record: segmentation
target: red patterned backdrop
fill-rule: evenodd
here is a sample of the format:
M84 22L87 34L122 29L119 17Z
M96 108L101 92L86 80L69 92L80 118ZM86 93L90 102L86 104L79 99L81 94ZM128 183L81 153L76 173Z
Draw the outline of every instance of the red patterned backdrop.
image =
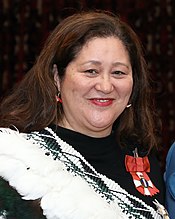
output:
M162 140L164 147L165 155L168 148L175 138L175 75L175 15L175 0L85 0L1 0L0 5L0 90L1 96L11 88L13 84L21 80L26 72L33 65L34 61L42 46L44 41L50 32L62 18L78 10L95 8L109 10L117 14L131 25L140 37L145 48L145 52L147 61L154 80L155 93L157 104L157 109L161 116L163 125Z

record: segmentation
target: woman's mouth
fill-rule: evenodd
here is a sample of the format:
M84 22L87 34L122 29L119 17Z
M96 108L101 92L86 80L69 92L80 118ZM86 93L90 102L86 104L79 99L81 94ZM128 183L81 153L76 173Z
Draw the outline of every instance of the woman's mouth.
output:
M113 99L111 98L94 98L90 99L91 103L95 104L95 105L103 107L112 105L113 101Z

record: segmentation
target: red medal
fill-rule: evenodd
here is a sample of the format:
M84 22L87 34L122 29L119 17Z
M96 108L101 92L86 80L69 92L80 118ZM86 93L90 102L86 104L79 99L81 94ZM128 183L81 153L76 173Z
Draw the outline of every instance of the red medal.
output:
M132 175L133 181L137 190L143 195L152 196L160 192L159 191L155 186L154 186L146 172L150 172L150 164L147 156L143 157L138 157L137 150L136 148L134 152L134 157L132 156L126 155L125 158L125 162L126 170Z

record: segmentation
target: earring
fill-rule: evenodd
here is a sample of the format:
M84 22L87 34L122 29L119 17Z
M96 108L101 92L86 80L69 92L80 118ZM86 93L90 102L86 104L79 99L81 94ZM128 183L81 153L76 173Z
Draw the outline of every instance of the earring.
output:
M132 104L129 104L125 107L128 108L132 106Z
M61 94L59 90L58 93L56 96L56 101L62 103L61 96Z

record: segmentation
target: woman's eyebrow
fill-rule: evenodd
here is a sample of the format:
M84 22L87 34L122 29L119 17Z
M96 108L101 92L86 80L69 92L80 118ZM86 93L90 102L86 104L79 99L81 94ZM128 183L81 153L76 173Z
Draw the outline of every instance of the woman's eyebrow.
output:
M112 64L114 65L112 66L120 66L120 65L128 68L129 69L130 69L130 65L126 64L122 62L116 62Z

